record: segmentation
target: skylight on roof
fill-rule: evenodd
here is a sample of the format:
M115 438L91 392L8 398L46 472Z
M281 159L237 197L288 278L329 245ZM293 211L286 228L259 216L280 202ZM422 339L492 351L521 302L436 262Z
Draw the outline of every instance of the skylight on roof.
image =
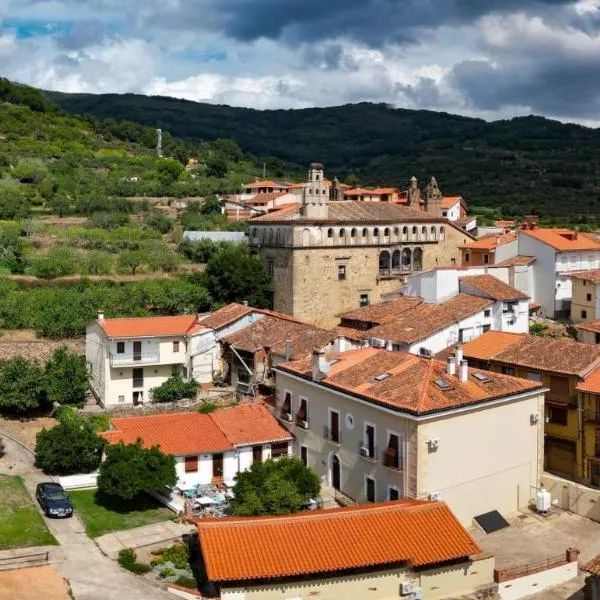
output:
M474 373L473 376L475 379L481 382L485 382L490 381L490 379L487 375L477 372L479 373Z
M375 377L374 378L375 381L379 382L384 380L390 377L390 373L385 372L385 373L380 374Z
M439 379L435 381L435 385L439 387L440 389L445 390L449 389L451 387L449 383L446 381L442 379Z

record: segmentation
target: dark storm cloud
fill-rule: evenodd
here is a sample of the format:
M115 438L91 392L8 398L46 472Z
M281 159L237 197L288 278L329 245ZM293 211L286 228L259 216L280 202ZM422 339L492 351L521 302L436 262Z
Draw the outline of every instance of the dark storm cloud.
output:
M454 67L450 76L451 85L464 96L472 109L490 111L496 111L508 106L523 106L530 107L533 113L550 115L562 118L597 119L600 108L600 63L595 56L549 56L545 59L519 65L513 63L494 66L484 61L463 61Z
M519 10L545 11L574 4L573 0L463 0L251 0L211 0L206 6L216 18L227 35L242 41L251 41L259 38L282 39L289 41L307 41L345 37L376 47L391 43L411 43L418 39L421 31L445 25L457 25L468 24L486 14Z

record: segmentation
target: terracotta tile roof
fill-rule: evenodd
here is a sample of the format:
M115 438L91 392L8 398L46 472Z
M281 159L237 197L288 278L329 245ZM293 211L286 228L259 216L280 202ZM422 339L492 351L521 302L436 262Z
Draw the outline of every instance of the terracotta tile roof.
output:
M337 333L321 329L290 319L283 319L275 316L267 315L245 328L226 337L221 340L237 349L253 353L265 348L270 348L273 353L284 356L286 342L289 341L291 346L291 358L302 358L310 354L315 347L322 348L326 346L337 338Z
M369 339L369 332L367 331L351 327L341 326L337 326L336 330L339 335L347 338L360 341Z
M363 188L357 187L359 188L355 188L349 189L344 191L344 195L347 196L356 196L369 195L373 195L376 193L372 190L369 190L365 188Z
M471 276L461 277L459 281L460 290L465 293L469 293L469 287L487 297L499 301L528 300L529 296L507 284L495 277L488 274L482 274Z
M576 389L582 392L587 392L596 394L600 394L600 368L597 368L587 375L584 380L579 382Z
M287 195L287 192L270 192L266 193L259 193L249 199L244 201L247 205L257 205L266 204L279 198Z
M463 202L463 198L460 196L450 196L448 197L444 197L442 198L441 207L443 209L448 209L455 205L458 202Z
M232 303L205 316L200 316L199 321L208 328L218 329L227 325L256 310L251 307L242 304Z
M383 323L392 320L402 313L423 303L421 297L404 296L385 303L375 304L346 312L339 315L341 319L345 320L360 321L372 323Z
M580 323L575 325L575 328L596 333L600 333L600 320L589 321Z
M600 576L600 554L593 558L582 567L581 568L585 571L597 576Z
M498 227L507 228L512 227L516 224L514 220L497 220L493 222L494 226Z
M264 215L251 219L251 223L271 222L275 223L288 222L310 222L315 221L336 223L337 222L349 223L353 222L368 223L386 223L390 224L404 222L436 222L445 221L445 219L431 215L421 210L404 206L398 203L350 201L345 201L330 202L328 206L328 218L319 220L307 219L301 215L300 207L296 205L279 211L275 214Z
M423 339L471 315L480 311L493 304L493 300L462 293L440 304L431 304L423 303L399 315L397 319L382 324L370 330L370 337L389 341L400 344L409 344Z
M481 552L475 541L461 525L445 503L410 500L396 502L371 504L328 510L300 512L295 515L217 519L202 519L197 521L199 541L210 582L221 582L299 577L395 564L407 564L413 568L431 566L453 560L466 559Z
M108 337L136 337L169 336L184 335L190 331L197 322L197 315L185 315L183 316L169 316L153 317L131 318L105 318L102 323L98 321L98 323Z
M141 439L145 448L159 445L163 452L177 456L204 453L226 451L239 446L291 439L290 435L263 406L258 405L245 405L220 409L210 414L201 414L196 412L172 413L158 415L115 418L110 419L113 430L99 434L112 444L122 441L126 444L135 443L137 439Z
M600 270L589 270L585 271L570 272L570 277L582 280L589 281L595 284L600 283Z
M536 257L519 255L500 262L493 265L489 265L489 267L505 267L523 265L529 265L536 261Z
M374 194L391 194L398 193L398 192L397 188L389 187L378 187L372 190L373 195Z
M486 250L491 251L498 247L512 242L516 240L517 236L516 232L509 232L504 234L498 235L495 234L487 235L465 245L461 246L461 249L474 250Z
M474 358L484 360L492 360L506 364L539 370L583 377L600 364L600 346L580 343L574 341L545 338L528 335L490 331L463 346L464 358Z
M567 229L561 229L537 228L531 229L525 229L519 230L519 235L526 235L534 238L552 247L557 250L564 251L591 250L600 250L600 241L592 235Z
M247 189L262 188L266 188L270 187L283 189L289 186L286 184L277 182L269 180L261 180L263 181L258 181L246 184L242 186Z
M389 351L371 347L328 355L328 360L338 359L330 367L320 385L340 391L408 414L421 415L476 404L522 392L542 388L541 383L486 371L487 381L480 381L472 376L480 369L470 369L467 382L461 382L456 375L450 376L446 374L446 363L438 360L425 358L403 352ZM293 373L312 381L312 356L310 358L278 365L275 369ZM437 381L444 381L450 386L442 390ZM386 378L379 380L374 379L383 374L389 374Z

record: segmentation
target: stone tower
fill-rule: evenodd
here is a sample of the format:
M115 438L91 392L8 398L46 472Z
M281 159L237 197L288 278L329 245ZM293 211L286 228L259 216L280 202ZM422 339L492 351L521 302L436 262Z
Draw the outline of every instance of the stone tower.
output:
M420 208L420 201L421 197L420 195L420 191L418 187L418 181L414 175L410 180L409 188L408 193L408 206L415 208Z
M441 212L442 194L439 188L435 177L432 177L426 188L425 197L425 211L436 216L441 216Z
M344 200L344 192L337 177L335 177L331 185L329 197L331 201L339 201Z
M311 163L308 174L308 181L304 186L302 200L302 213L304 217L311 219L326 219L328 216L328 211L329 193L324 182L324 169L322 164L318 163Z

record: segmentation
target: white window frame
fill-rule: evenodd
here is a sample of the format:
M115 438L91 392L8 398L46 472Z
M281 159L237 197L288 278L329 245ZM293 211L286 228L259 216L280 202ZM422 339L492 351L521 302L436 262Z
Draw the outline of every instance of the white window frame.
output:
M363 423L362 438L362 442L366 447L367 445L367 438L366 434L367 426L369 426L373 427L374 433L373 440L374 438L374 449L378 448L377 447L377 428L376 424L365 420ZM376 457L371 457L374 458Z
M387 501L391 501L390 494L390 490L394 490L398 492L398 500L402 500L402 495L398 486L394 484L388 484L387 487Z
M301 406L303 399L306 403L306 412L305 418L304 420L308 421L310 426L310 419L306 417L309 417L310 414L309 405L310 407L309 400L307 397L303 395L299 395L298 398L298 404L297 408L295 412L293 411L292 413L295 421L296 415Z
M368 480L372 480L374 485L374 494L373 503L377 503L377 482L376 477L366 474L364 474L364 490L363 495L364 493L365 502L371 502L368 498L368 493L367 495L368 489L367 484Z
M383 452L388 449L390 435L396 435L398 439L398 451L400 454L398 472L405 472L404 463L404 454L405 456L404 447L404 436L397 431L396 430L386 429L385 449Z
M342 420L341 422L342 410L328 407L327 420L327 430L329 431L329 435L331 436L331 413L337 413L338 417L338 437L341 441L336 443L341 443L342 431ZM333 442L329 437L328 441Z
M284 404L287 394L291 395L290 396L290 410L293 415L294 413L293 409L294 401L294 396L292 391L284 388L283 392L281 396L280 401L278 408L282 408Z

